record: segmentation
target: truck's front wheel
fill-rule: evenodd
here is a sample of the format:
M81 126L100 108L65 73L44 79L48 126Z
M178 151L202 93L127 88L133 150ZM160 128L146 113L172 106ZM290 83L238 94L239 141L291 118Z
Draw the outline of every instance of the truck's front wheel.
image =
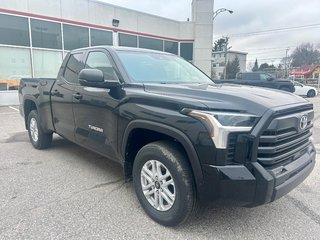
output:
M186 157L179 145L173 142L165 141L160 141L148 144L139 151L135 159L133 169L133 180L137 196L141 204L145 211L152 219L161 224L169 226L178 225L187 219L194 210L196 199L195 188L191 170Z
M52 139L52 133L44 133L40 126L39 122L39 118L38 114L36 110L33 110L29 113L27 121L28 131L30 141L35 148L38 149L43 149L47 148L51 145Z

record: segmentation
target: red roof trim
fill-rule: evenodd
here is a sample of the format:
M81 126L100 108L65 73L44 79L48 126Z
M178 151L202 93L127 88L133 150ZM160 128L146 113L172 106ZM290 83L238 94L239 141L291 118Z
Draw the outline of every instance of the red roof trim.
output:
M303 70L298 71L294 71L290 72L290 74L295 75L307 75L312 74L313 71L318 67L320 67L320 65L310 65L308 66L304 66L300 68Z
M45 16L37 14L27 13L14 10L0 8L0 13L6 13L24 16L29 17L33 17L48 20L57 21L59 22L72 24L89 27L98 28L102 29L107 30L122 32L126 33L133 34L150 37L159 38L166 40L176 41L181 42L192 42L195 40L191 39L178 39L174 38L166 37L150 34L138 32L127 30L115 28L108 27L100 25L92 24L81 22L65 19L47 16Z

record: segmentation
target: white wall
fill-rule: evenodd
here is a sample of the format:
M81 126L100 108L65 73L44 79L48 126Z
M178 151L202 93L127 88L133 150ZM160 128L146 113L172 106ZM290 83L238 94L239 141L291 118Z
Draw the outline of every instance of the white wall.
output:
M193 60L194 64L207 74L210 76L211 74L211 57L212 47L213 25L213 10L214 0L192 0L192 20L194 23L194 51Z
M215 52L212 54L216 56L214 57L212 57L212 69L215 74L215 78L219 78L220 75L223 75L224 70L224 66L221 66L221 64L224 64L225 62L224 51L218 51L220 52ZM227 56L227 61L231 62L232 61L238 56L240 68L240 72L245 72L246 70L246 61L247 53L243 52L233 51L228 51ZM216 66L218 63L220 66Z
M192 0L192 22L182 22L153 15L101 2L94 0L4 0L0 0L0 8L24 12L31 14L36 14L60 19L60 18L78 22L88 23L113 28L112 23L112 19L119 19L120 23L118 28L120 33L121 30L153 35L166 38L172 38L178 40L194 40L193 63L205 72L210 74L211 59L212 35L213 0ZM160 0L158 4L163 4Z
M92 24L101 25L112 28L112 19L119 19L120 21L119 29L155 35L165 37L180 39L181 37L184 39L194 39L193 30L193 23L189 22L181 22L125 8L93 0L18 0L0 0L0 8L8 9L35 14L51 17L65 19Z
M18 91L14 90L9 90L11 91L0 91L0 106L18 105L19 105L19 100Z

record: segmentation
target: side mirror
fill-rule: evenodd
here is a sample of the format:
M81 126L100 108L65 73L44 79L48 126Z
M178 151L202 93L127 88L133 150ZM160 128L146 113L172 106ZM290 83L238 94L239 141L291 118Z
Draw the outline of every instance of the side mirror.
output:
M108 88L108 89L116 87L120 85L119 81L117 80L109 80L105 81L103 72L101 70L97 69L82 69L79 74L79 82L81 86L95 87L100 88Z

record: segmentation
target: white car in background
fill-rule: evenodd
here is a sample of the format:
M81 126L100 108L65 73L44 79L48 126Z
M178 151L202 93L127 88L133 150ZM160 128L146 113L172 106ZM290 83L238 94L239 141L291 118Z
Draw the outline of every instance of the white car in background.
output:
M294 86L295 90L294 92L296 95L309 97L310 98L316 96L317 96L318 92L316 88L309 86L307 86L303 84L296 82L294 82Z

